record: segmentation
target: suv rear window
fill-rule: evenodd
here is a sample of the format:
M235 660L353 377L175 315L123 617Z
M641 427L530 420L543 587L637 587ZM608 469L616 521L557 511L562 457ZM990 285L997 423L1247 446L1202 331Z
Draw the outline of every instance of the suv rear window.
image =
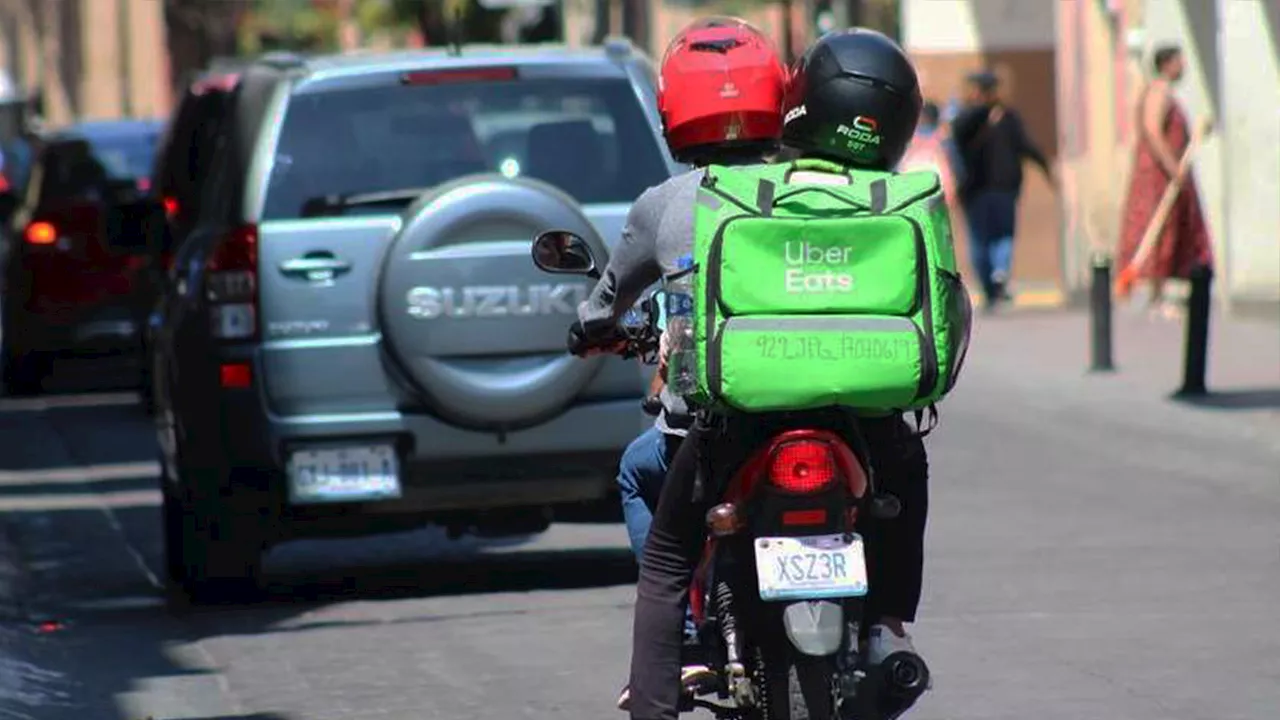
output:
M180 209L191 210L198 199L201 181L209 175L212 166L214 139L221 129L225 111L230 105L232 93L224 90L211 90L201 94L189 93L169 131L164 158L158 169L155 181L159 192L178 201Z
M654 133L629 82L623 79L539 78L506 81L384 86L303 93L292 98L283 125L263 210L263 219L298 219L307 200L330 195L358 194L433 186L474 172L499 172L508 176L530 176L557 186L583 203L631 202L647 188L668 178L669 171Z
M109 181L134 181L148 176L153 162L157 137L157 133L140 133L133 135L70 141L51 146L46 150L42 196L49 198L73 198L84 197L103 192Z

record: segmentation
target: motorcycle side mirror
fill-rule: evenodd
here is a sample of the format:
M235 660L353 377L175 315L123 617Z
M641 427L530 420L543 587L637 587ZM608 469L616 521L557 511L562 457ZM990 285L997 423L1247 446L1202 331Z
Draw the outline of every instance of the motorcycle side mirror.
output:
M539 269L549 273L586 275L590 277L598 277L597 262L587 242L580 236L570 231L552 230L541 233L534 239L531 249L532 260Z

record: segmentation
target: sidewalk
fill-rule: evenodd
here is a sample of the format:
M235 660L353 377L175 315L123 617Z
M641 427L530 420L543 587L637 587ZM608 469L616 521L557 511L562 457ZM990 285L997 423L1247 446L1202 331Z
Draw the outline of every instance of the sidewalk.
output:
M1162 417L1169 408L1182 408L1197 416L1232 422L1247 418L1261 422L1240 424L1239 432L1273 438L1280 445L1280 323L1231 317L1217 310L1211 317L1207 377L1208 396L1171 401L1171 396L1181 387L1185 322L1150 319L1122 305L1113 316L1113 372L1091 373L1091 329L1087 312L1080 310L1044 311L1003 310L990 317L977 313L966 370L1008 387L1021 387L1039 396L1050 410L1054 403L1119 412L1127 408L1155 409Z

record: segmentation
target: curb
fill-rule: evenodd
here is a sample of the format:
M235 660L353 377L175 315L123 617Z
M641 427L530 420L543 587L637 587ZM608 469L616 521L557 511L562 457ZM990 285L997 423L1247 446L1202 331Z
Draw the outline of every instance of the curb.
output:
M1067 307L1068 299L1065 293L1056 289L1038 289L1034 290L1016 291L1012 293L1012 307L1016 309L1058 309ZM973 307L977 309L985 306L985 299L980 292L970 290L970 296Z

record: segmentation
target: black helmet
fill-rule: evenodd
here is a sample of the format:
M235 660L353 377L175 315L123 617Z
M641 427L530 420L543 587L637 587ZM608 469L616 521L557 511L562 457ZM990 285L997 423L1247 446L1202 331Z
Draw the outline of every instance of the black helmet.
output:
M916 71L903 50L887 36L873 30L855 28L827 34L817 41L796 61L784 105L783 143L804 152L828 157L847 165L879 169L892 169L900 160L913 136L921 112L922 100Z

